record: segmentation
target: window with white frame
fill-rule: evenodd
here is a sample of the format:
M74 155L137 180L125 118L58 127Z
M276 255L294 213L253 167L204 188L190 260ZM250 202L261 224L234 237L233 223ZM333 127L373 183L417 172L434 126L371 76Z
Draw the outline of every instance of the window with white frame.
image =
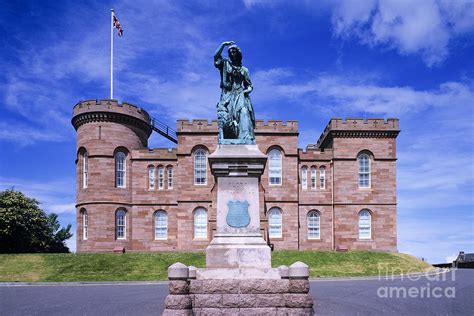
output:
M370 188L371 186L371 164L369 155L365 153L363 153L358 156L357 161L358 159L358 178L359 188Z
M319 168L320 176L320 188L321 190L325 190L326 179L325 174L325 168L326 167L322 166Z
M312 168L311 166L311 189L316 189L317 179L317 168L313 166Z
M276 149L272 149L269 153L268 155L269 159L269 184L272 185L281 185L282 183L282 155L280 150Z
M118 209L116 213L116 238L119 239L126 239L126 213L124 209Z
M280 209L278 208L271 208L268 212L269 237L272 238L281 238L282 236L282 213Z
M307 219L308 239L320 239L320 215L318 211L313 210L313 211L308 212L307 217Z
M84 152L82 159L83 164L82 168L83 174L83 187L84 189L88 187L88 174L89 176L88 167L88 153L86 152Z
M159 166L158 169L158 190L163 190L164 188L164 168L161 166Z
M194 153L194 184L197 185L203 185L207 184L207 152L203 149L197 149Z
M121 188L125 188L126 186L126 157L125 153L121 152L117 152L115 156L116 177L116 187Z
M83 240L87 240L88 238L88 215L86 210L84 209L83 208L81 212L82 220L82 238Z
M303 190L306 190L307 188L307 167L305 166L303 166L301 170L301 185Z
M369 210L365 209L359 212L359 239L371 239L371 214Z
M207 213L205 209L203 208L197 208L194 212L194 238L199 239L207 239Z
M153 166L149 166L148 169L148 186L150 190L154 190L155 186L155 167Z
M171 190L173 189L173 167L169 166L168 165L167 170L168 189Z
M155 213L155 240L166 240L167 238L167 228L168 230L167 213L164 211L160 210Z

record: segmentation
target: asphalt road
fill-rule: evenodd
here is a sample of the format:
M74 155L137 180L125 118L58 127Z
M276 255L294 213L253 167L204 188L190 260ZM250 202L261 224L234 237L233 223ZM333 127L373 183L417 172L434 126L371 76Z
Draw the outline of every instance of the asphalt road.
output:
M474 270L456 270L429 276L388 279L384 278L352 279L324 279L311 282L311 293L315 301L315 310L317 315L378 315L382 314L401 315L474 315ZM0 315L160 315L164 307L164 300L167 294L167 283L162 283L116 283L87 285L82 284L40 285L13 285L0 284Z

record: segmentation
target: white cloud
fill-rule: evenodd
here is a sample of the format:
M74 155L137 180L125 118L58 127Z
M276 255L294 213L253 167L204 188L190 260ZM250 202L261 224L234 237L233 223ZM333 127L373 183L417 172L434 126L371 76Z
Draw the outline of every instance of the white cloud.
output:
M40 141L56 142L65 141L67 138L65 133L60 133L56 130L46 130L43 128L37 128L26 125L24 123L12 122L0 122L0 139L5 141L14 142L20 145L28 145Z
M386 86L378 84L372 80L368 80L362 77L333 75L325 73L311 76L299 73L297 77L295 72L289 69L275 68L256 72L253 78L255 85L262 88L255 90L255 98L261 101L273 101L283 98L297 99L301 102L306 102L311 108L318 107L337 107L339 112L361 112L389 116L399 116L418 113L427 109L444 108L457 113L470 110L474 97L474 91L470 85L460 82L447 82L440 84L437 89L423 90L418 90L408 86Z
M332 10L332 22L335 35L344 38L354 36L360 39L362 43L372 46L384 46L398 50L401 55L420 54L424 61L429 67L442 63L447 57L449 53L449 43L457 34L474 31L474 3L466 1L440 1L428 0L424 1L392 0L369 0L365 1L340 1Z
M3 190L13 188L24 193L28 197L36 199L40 203L40 207L48 213L60 213L75 214L75 179L56 179L44 181L24 179L20 178L4 178L0 177L0 190Z

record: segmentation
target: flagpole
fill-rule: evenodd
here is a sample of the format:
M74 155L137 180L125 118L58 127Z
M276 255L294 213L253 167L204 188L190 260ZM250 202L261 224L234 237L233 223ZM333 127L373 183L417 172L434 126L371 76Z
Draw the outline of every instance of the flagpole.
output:
M114 9L111 9L111 21L110 25L111 29L110 39L111 43L110 60L110 99L113 99L113 46L114 42L113 39L114 23L113 19L114 15Z

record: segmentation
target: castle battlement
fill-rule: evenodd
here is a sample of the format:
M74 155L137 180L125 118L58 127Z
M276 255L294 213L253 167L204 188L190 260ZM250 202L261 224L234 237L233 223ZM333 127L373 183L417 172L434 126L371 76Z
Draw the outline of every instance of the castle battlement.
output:
M289 120L285 121L279 120L270 120L266 121L262 120L256 120L256 126L255 133L265 133L269 132L282 133L298 133L298 122L295 120Z
M330 149L323 151L322 151L318 148L317 148L312 144L313 145L308 145L305 150L301 149L298 149L298 153L299 159L302 163L306 161L313 161L317 160L330 161L333 157L333 151Z
M346 118L345 120L340 118L332 118L327 125L317 142L317 147L320 148L325 147L331 140L333 136L346 137L396 137L400 131L399 128L399 119L389 118L386 120L382 118L371 118L367 119L357 118Z
M97 112L110 112L123 114L135 117L146 122L150 125L150 117L148 113L143 109L133 104L126 102L119 103L117 100L104 99L102 100L87 100L78 102L73 108L73 117L84 113Z
M176 160L177 158L177 148L155 148L151 149L147 149L135 150L132 153L133 160L148 160L152 159L157 161L164 160Z
M185 119L178 119L177 122L177 133L196 132L208 132L217 133L218 125L217 120L212 120L210 121L206 119L193 119L192 121Z
M185 119L178 119L177 122L177 133L217 133L218 125L217 120L210 121L206 119L193 119L192 121ZM262 120L256 120L255 134L264 133L298 133L298 122L294 120L283 121L281 120L270 120L266 121Z

